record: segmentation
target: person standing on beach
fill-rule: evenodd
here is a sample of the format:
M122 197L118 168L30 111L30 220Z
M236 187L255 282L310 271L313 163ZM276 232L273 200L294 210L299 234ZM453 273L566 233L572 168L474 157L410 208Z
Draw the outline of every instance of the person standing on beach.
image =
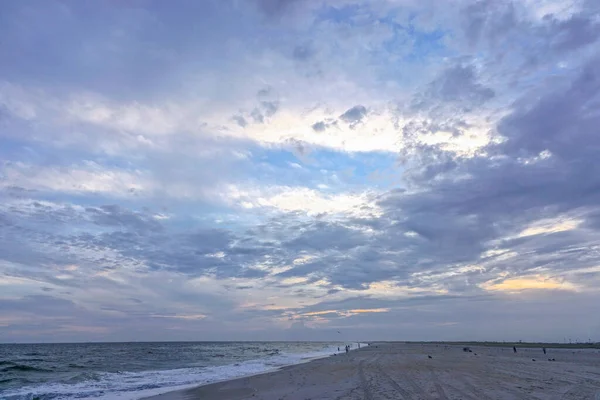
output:
M513 346L513 352L516 353L517 353L516 346Z

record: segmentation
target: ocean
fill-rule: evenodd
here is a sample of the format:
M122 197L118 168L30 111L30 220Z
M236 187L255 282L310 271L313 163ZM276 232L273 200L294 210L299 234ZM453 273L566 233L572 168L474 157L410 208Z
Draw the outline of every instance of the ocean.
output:
M344 343L322 342L167 342L157 343L137 342L133 343L24 344L0 344L0 399L12 400L81 399L121 400L134 399L213 382L271 371L283 366L295 364L338 353L337 348L344 351Z

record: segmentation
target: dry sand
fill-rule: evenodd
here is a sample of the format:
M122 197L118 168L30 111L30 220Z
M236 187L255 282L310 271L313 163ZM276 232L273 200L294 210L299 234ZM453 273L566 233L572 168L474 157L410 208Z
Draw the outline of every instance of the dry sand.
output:
M456 399L475 400L498 399L587 399L600 400L600 350L547 349L548 354L544 355L541 349L518 349L518 354L513 354L512 348L472 347L473 353L464 353L461 346L456 346L385 343L353 351L348 355L335 356L285 368L276 372L203 386L193 389L152 397L153 400L281 400L309 400L326 399L330 400L429 399ZM547 361L553 357L557 361Z

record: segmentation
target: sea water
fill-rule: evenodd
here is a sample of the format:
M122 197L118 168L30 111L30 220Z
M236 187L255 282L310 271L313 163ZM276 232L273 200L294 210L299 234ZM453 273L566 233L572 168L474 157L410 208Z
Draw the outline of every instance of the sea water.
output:
M0 398L9 400L38 399L93 399L114 400L136 399L173 390L275 370L280 367L338 353L338 346L343 352L345 343L321 342L166 342L162 343L89 343L67 344L0 344Z

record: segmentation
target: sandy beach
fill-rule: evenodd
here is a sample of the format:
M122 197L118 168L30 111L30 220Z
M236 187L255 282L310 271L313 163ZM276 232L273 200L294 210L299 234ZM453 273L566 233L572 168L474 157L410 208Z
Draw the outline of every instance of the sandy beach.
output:
M151 400L308 400L325 399L329 400L428 399L459 400L514 399L600 399L600 351L588 349L548 349L545 356L540 348L531 349L521 348L514 354L512 348L488 347L471 347L472 352L464 352L462 346L381 343L342 355L334 356L284 368L275 372L213 384L152 397Z

